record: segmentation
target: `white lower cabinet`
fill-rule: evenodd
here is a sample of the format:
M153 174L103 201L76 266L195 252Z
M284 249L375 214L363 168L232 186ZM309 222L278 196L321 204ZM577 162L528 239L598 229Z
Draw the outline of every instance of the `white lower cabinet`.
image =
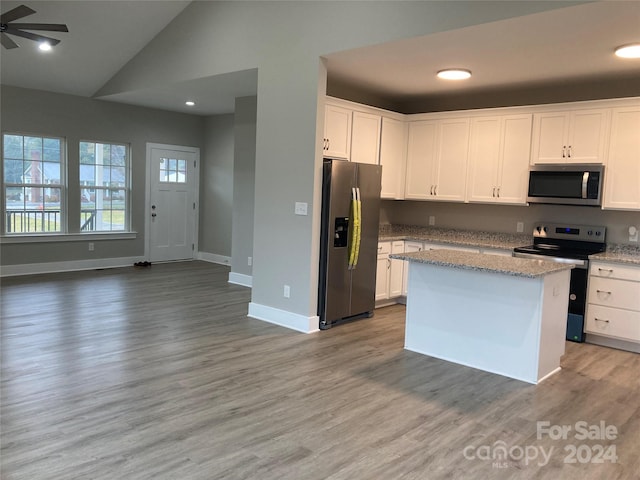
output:
M376 280L375 299L376 301L388 299L389 297L389 280L390 260L388 256L391 250L391 242L379 242L378 245L377 257Z
M640 267L591 261L590 265L587 310L585 329L587 333L609 337L632 342L640 343Z
M389 258L390 253L398 254L399 253L404 253L404 241L394 241L392 242L379 242L378 247L377 263L376 290L375 300L378 301L398 297L403 294L403 281L404 261Z
M390 259L389 299L403 295L404 261L395 259ZM393 241L391 247L391 254L397 254L404 253L405 251L404 241Z

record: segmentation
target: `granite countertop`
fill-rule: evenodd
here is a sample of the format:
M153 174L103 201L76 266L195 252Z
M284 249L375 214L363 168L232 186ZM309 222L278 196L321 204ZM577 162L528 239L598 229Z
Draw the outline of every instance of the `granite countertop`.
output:
M615 263L627 264L640 266L640 246L622 245L607 245L607 250L604 252L592 255L588 258L591 260L597 260Z
M479 248L488 248L510 250L514 248L531 244L531 235L489 232L414 226L408 225L391 225L385 224L380 227L379 234L379 241L407 240L438 243Z
M538 278L555 272L572 269L573 265L543 260L538 260L491 255L469 252L442 249L400 254L391 254L390 258L405 260L412 262L462 269L504 274L519 277Z

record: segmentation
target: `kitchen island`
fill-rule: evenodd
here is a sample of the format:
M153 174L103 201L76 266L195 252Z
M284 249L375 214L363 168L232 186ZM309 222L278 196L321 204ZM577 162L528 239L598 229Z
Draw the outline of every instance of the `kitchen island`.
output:
M393 255L389 257L409 261L409 271L405 336L405 349L535 384L560 370L560 358L564 354L571 265L552 262L447 250L432 250L412 253Z

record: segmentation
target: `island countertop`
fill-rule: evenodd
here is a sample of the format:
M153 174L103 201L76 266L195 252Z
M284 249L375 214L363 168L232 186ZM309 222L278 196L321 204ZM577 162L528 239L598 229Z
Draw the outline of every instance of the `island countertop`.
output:
M529 278L538 278L559 271L573 269L573 265L549 261L491 255L470 252L447 250L430 250L417 252L397 254L391 254L389 258L404 260L411 262L428 264L467 270L482 271Z

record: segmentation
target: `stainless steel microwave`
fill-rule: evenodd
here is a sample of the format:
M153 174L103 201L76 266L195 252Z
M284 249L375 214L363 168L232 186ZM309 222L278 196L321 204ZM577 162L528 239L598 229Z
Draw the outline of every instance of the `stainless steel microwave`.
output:
M569 164L549 164L533 166L530 169L527 202L534 203L600 206L602 201L602 194L604 166L599 164Z

